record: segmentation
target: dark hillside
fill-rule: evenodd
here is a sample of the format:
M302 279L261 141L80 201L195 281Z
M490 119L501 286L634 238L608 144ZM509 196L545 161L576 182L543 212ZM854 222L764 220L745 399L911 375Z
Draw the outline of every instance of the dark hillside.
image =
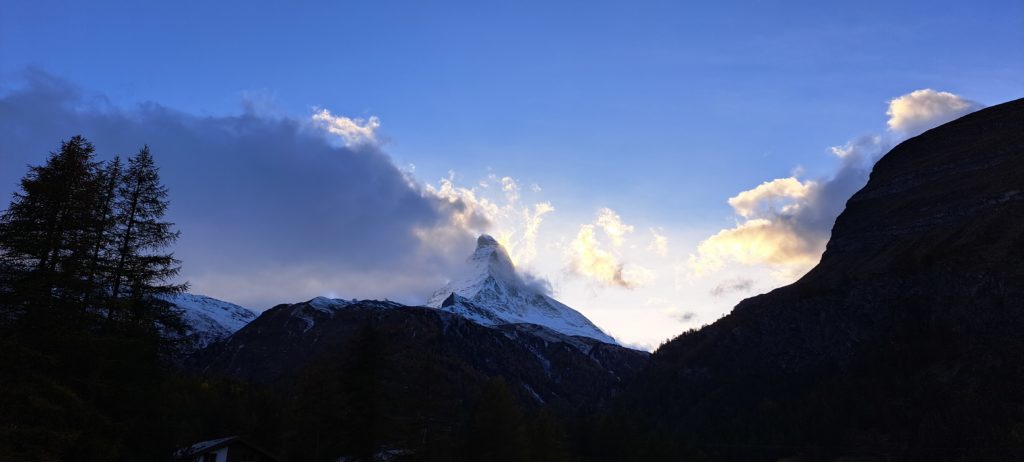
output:
M900 144L877 163L867 185L849 200L819 265L795 284L741 302L730 315L699 331L683 334L655 352L650 365L618 407L615 421L632 429L608 432L621 436L603 454L641 459L773 460L791 456L807 460L830 460L843 456L862 456L872 460L1018 460L1024 456L1024 318L1024 99L978 111Z

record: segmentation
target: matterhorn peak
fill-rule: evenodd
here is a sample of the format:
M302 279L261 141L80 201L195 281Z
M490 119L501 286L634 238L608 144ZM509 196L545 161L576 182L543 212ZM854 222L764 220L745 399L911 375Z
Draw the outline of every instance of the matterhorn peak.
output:
M478 237L477 242L477 249L485 247L495 247L500 246L499 242L494 238L487 234L483 234Z
M516 273L513 262L504 247L495 239L489 235L483 234L477 240L477 248L467 261L469 267L464 269L463 279L478 279L489 276L499 279L505 280L510 283L518 283L519 279Z
M512 324L524 323L541 325L564 334L589 337L608 343L616 343L613 339L598 328L580 313L526 284L516 270L512 261L504 247L492 236L484 234L478 237L476 250L468 259L462 273L433 294L426 305L457 313L483 325Z

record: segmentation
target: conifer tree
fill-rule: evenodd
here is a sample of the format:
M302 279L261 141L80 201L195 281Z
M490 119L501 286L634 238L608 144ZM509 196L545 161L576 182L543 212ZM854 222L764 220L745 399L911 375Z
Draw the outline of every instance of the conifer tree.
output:
M130 158L118 190L114 219L114 258L111 285L112 305L124 309L124 315L132 322L146 324L154 321L166 324L174 316L168 316L166 303L161 303L157 296L177 294L186 289L187 285L167 283L180 271L180 262L170 253L163 253L164 249L175 242L180 233L172 229L173 223L162 221L168 207L167 188L160 183L158 170L149 149L146 145L134 156Z
M0 257L5 274L2 305L14 310L62 308L62 313L79 315L85 312L81 302L91 290L89 277L90 257L94 248L95 206L100 189L99 176L100 164L94 160L94 146L80 135L62 143L60 152L52 153L44 165L30 167L10 205L0 218Z
M113 250L116 246L114 230L116 223L115 208L119 187L123 174L123 165L118 155L100 171L99 183L102 187L97 197L93 234L93 246L88 275L90 286L95 290L86 301L86 305L90 305L94 301L110 301L110 274L112 270ZM108 319L111 312L108 305L107 310Z

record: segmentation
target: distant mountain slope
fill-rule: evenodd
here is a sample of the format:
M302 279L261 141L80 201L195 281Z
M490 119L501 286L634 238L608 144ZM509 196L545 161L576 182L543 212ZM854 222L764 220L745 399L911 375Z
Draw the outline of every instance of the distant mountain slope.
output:
M202 348L212 343L226 338L256 318L256 313L244 307L210 297L186 293L164 298L182 311L184 320L189 329L188 336L195 340L195 348Z
M703 329L680 336L659 349L626 397L618 403L618 415L637 431L606 445L608 461L625 454L647 460L707 459L712 460L833 460L842 456L863 457L855 460L1020 460L1024 453L1024 304L1024 99L981 110L903 142L877 163L866 186L848 201L819 265L796 283L741 302L729 315Z
M527 410L546 409L567 417L599 408L609 402L642 368L650 354L584 337L565 335L534 324L506 324L486 327L459 315L428 307L410 307L387 301L353 301L318 298L305 302L271 308L223 342L212 345L192 356L191 369L208 378L229 377L267 386L300 410L305 419L319 428L348 428L345 433L374 435L360 438L378 448L412 449L419 455L442 448L446 451L458 449L471 427L484 387L500 376L520 407Z
M542 293L525 282L517 272L505 249L491 236L483 235L478 238L476 250L468 260L466 270L432 295L427 305L464 316L478 323L489 326L503 324L527 323L541 325L567 335L585 336L608 343L617 343L614 339L605 333L579 312Z
M542 326L521 324L486 327L454 314L425 307L409 307L392 302L368 300L358 301L334 300L320 297L307 302L277 306L265 312L224 342L200 353L194 362L204 373L242 378L262 383L287 385L295 380L303 370L332 355L357 355L355 351L345 350L344 346L370 329L379 336L381 352L386 359L380 366L387 369L395 364L419 362L416 358L436 363L416 366L448 370L443 380L451 386L471 388L487 377L501 375L537 403L553 403L574 408L594 405L614 393L618 386L634 375L646 361L648 354L584 337L567 336ZM395 370L395 385L406 386L429 380L412 372Z

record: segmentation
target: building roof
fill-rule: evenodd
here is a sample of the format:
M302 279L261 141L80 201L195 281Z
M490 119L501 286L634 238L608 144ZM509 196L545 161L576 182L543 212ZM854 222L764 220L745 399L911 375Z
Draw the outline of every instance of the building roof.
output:
M277 460L277 458L268 452L257 446L238 436L229 436L226 437L199 442L188 447L180 449L174 452L174 457L179 459L197 455L217 450L232 443L238 442L244 444L250 448L259 452L265 456L273 460Z

